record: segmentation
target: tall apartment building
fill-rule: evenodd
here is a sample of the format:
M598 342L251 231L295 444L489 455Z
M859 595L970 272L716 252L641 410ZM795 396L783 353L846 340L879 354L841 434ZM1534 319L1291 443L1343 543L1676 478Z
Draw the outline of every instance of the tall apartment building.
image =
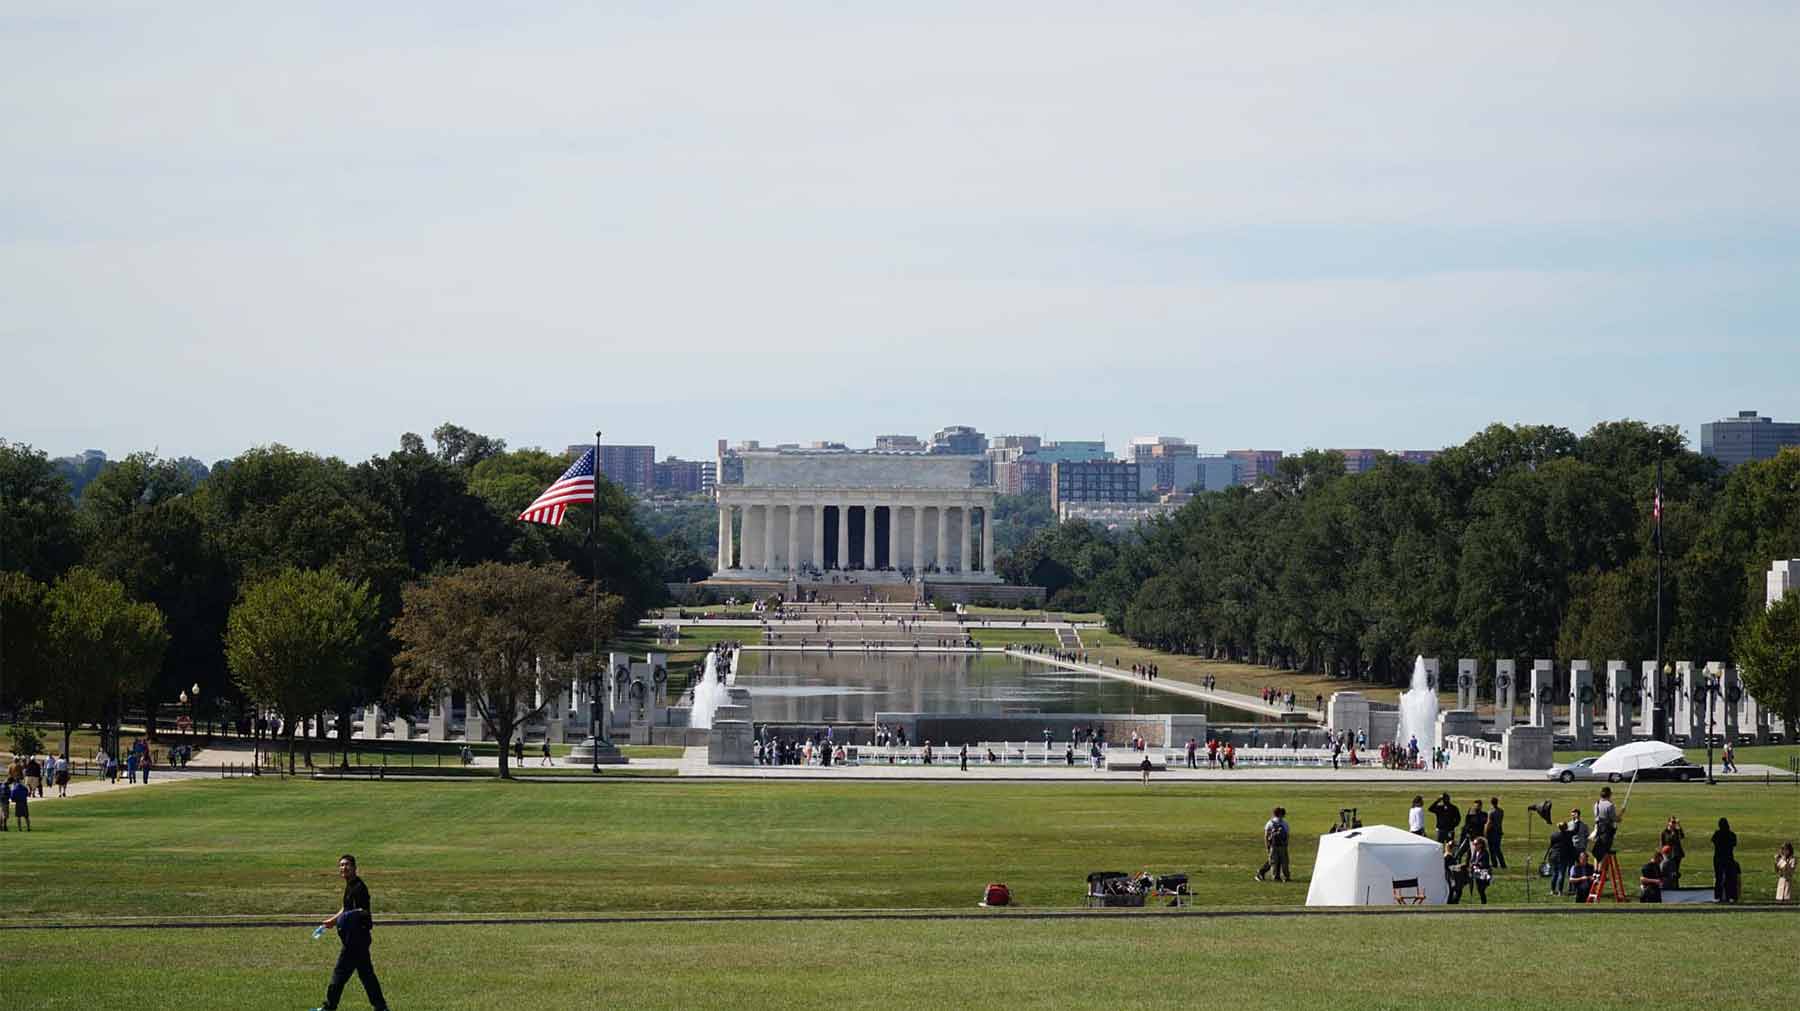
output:
M1272 476L1283 456L1283 452L1279 450L1238 450L1226 452L1225 456L1239 462L1238 484L1246 486L1255 487L1264 476Z
M1076 440L1044 441L1035 436L1002 436L993 440L987 453L992 461L996 487L1004 494L1050 494L1050 467L1057 462L1073 463L1111 460L1111 455L1101 440Z
M1800 445L1800 423L1781 423L1760 415L1755 411L1740 411L1735 418L1727 418L1701 425L1701 453L1712 457L1728 468L1752 461L1774 458L1783 447Z
M1050 487L1052 510L1060 510L1064 503L1081 502L1137 502L1142 492L1150 490L1144 483L1139 463L1125 461L1088 461L1084 462L1056 462L1051 465Z
M653 445L609 445L603 444L598 447L597 463L600 474L626 491L640 493L651 491L656 487L655 464L655 450Z
M688 461L672 456L654 465L654 487L659 491L689 494L710 493L716 484L717 464L713 461Z

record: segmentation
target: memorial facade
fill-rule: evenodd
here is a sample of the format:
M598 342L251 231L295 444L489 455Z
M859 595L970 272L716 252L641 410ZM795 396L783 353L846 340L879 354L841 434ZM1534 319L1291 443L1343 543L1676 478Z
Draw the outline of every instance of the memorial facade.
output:
M952 578L961 582L993 582L993 509L997 493L986 458L960 455L846 450L752 449L735 451L721 460L715 493L718 509L719 549L713 579L824 579L838 573L866 573L858 578Z

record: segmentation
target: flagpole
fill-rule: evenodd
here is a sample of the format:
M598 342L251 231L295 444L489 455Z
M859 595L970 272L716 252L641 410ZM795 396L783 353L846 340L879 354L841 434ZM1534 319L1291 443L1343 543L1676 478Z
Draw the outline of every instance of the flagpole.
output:
M1657 554L1655 676L1660 684L1665 715L1673 711L1672 686L1664 676L1663 639L1663 576L1664 554L1663 550L1661 489L1663 473L1662 442L1659 438L1654 499L1654 532ZM1664 716L1664 739L1673 736L1668 717Z
M602 744L606 739L604 732L607 719L608 693L604 674L610 672L598 666L601 662L601 644L600 553L598 535L601 430L595 432L594 457L594 497L591 503L590 543L593 554L592 583L593 604L594 664L604 673L595 681L596 695L595 704L590 706L596 722L593 728L592 770L595 775L599 774L599 755Z

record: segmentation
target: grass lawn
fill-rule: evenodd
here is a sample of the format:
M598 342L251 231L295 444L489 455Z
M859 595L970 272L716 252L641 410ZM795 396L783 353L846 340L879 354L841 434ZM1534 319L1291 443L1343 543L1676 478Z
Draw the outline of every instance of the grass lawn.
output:
M1012 644L1035 645L1055 647L1059 644L1055 631L1046 629L996 628L971 627L966 630L968 635L974 638L981 646L1004 646Z
M1138 663L1158 664L1163 678L1195 682L1208 675L1216 677L1219 688L1256 696L1266 687L1295 691L1307 708L1311 708L1315 695L1330 696L1333 691L1360 690L1379 699L1393 688L1334 679L1321 675L1277 670L1256 665L1167 653L1134 645L1125 637L1108 631L1083 629L1078 632L1085 647L1109 663L1115 661L1125 668ZM1454 691L1448 696L1454 702Z
M302 913L330 902L335 856L349 850L360 857L383 912L438 913L969 908L987 881L1006 881L1026 909L1079 905L1086 873L1098 869L1188 871L1200 906L1273 908L1303 904L1316 836L1353 804L1367 823L1400 822L1413 792L1432 796L1440 789L1424 779L1409 787L1322 784L802 783L627 781L601 784L501 783L486 779L464 783L214 780L123 790L35 807L35 832L6 834L5 917ZM1619 846L1629 858L1648 850L1669 814L1696 828L1728 816L1740 835L1745 896L1765 900L1773 894L1772 854L1780 841L1800 836L1800 789L1794 786L1642 784L1634 792ZM1594 786L1449 786L1458 803L1497 794L1512 812L1505 849L1515 860L1489 892L1496 903L1523 902L1523 870L1539 857L1547 834L1539 823L1526 843L1526 803L1548 797L1560 808L1592 801ZM1251 875L1262 860L1260 826L1275 803L1286 805L1294 829L1293 884L1260 884ZM1689 859L1697 876L1709 861L1703 841ZM1535 902L1551 902L1534 881Z
M974 920L397 927L381 925L383 893L373 877L377 922L372 957L393 1007L481 1011L496 1008L877 1008L889 1011L959 1007L1231 1008L1236 1009L1465 1007L1530 1010L1566 1001L1585 1009L1790 1007L1800 918L1788 911L1703 914L1430 915L1400 928L1390 919L1322 915L1220 920L1201 917L1037 920L1000 915ZM310 942L305 927L179 931L128 929L8 934L0 948L0 971L11 1006L53 1010L164 1005L199 1011L315 1006L338 950L333 938ZM1630 952L1656 951L1655 971L1623 971ZM367 1007L359 983L352 980L340 1007ZM321 886L313 913L329 912L337 894ZM1595 951L1582 972L1571 976L1570 954Z

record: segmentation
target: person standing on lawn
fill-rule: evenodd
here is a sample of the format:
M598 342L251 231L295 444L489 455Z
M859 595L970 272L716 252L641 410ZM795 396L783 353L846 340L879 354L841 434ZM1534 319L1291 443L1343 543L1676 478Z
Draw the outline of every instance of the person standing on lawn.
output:
M1277 806L1273 809L1271 818L1265 823L1264 836L1267 859L1255 876L1258 881L1268 880L1270 876L1277 881L1291 881L1288 856L1289 827L1285 819L1285 808Z
M1487 819L1485 835L1488 854L1494 868L1505 869L1507 865L1501 846L1503 834L1503 822L1504 812L1497 797L1490 797L1490 808Z
M340 911L323 921L322 928L337 930L341 943L340 954L330 980L324 1003L313 1011L335 1011L344 988L353 973L357 975L373 1008L377 1011L387 1011L387 1004L371 961L372 921L368 887L358 875L355 857L347 852L338 861L338 873L345 883Z

